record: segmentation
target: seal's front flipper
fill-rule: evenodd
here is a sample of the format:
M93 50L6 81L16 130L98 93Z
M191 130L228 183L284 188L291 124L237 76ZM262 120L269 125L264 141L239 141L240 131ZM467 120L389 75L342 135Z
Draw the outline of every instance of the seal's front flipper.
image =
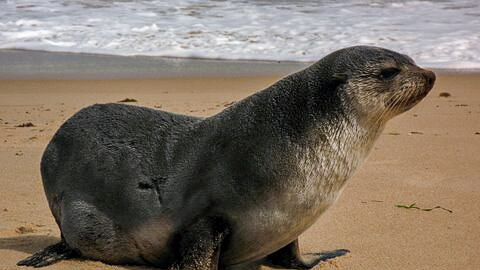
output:
M49 265L61 260L77 257L76 253L68 247L63 238L62 241L56 244L50 246L39 252L38 252L27 258L18 262L17 265L20 266L26 266L41 267Z
M300 253L298 239L297 239L274 253L267 256L264 260L263 264L268 266L280 268L295 269L309 269L313 267L319 263L336 257L343 256L351 251L345 249L341 249L329 252L315 253L310 253L303 256Z
M221 220L213 218L208 218L204 219L201 219L192 225L180 235L179 248L179 260L177 263L170 267L170 270L217 270L218 267L221 249L222 244L228 232L228 230Z

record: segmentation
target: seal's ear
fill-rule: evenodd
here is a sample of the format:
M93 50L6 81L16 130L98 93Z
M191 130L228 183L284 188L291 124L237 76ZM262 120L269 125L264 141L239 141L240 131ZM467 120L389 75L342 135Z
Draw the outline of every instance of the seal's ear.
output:
M336 83L337 84L342 84L346 82L348 78L348 75L345 73L334 73L332 76L332 81Z
M347 82L348 78L348 75L345 73L334 73L332 76L331 81L332 85L336 88L341 85Z

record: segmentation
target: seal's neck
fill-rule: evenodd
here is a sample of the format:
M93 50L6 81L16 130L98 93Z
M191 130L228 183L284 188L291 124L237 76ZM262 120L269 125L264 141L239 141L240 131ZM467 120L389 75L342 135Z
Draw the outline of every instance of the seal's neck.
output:
M322 187L326 190L338 190L368 154L383 125L373 125L362 116L352 105L347 93L338 89L329 82L317 82L310 69L306 69L283 79L266 89L241 101L210 119L214 130L220 132L216 138L228 140L229 145L234 144L240 154L245 149L245 145L236 145L236 141L253 143L261 153L265 147L265 158L277 157L283 160L291 160L296 164L289 168L270 168L277 174L293 174L302 181ZM228 126L229 130L214 128L218 126ZM243 140L232 139L232 136ZM315 184L311 181L322 181ZM272 164L276 162L264 162Z
M253 136L259 136L258 132L261 131L268 135L272 144L278 144L283 152L279 156L291 155L288 159L293 160L295 164L292 169L292 180L298 189L297 194L304 194L306 198L318 197L320 192L322 198L330 196L335 199L347 180L365 159L383 128L384 123L374 123L361 113L357 112L346 92L327 82L327 84L315 81L308 69L295 74L291 75L278 82L267 89L245 100L239 106L240 110L245 109L256 119L245 119L252 120L254 124L250 129L256 132ZM234 115L245 116L237 111ZM265 119L261 122L256 122L257 119Z
M315 82L310 73L307 91L313 101L310 106L306 106L307 115L312 115L311 119L312 125L305 129L303 135L304 142L298 152L297 162L299 170L299 176L312 187L316 187L317 196L335 200L346 182L366 159L379 135L383 130L385 122L379 121L372 121L364 112L356 111L358 107L354 105L355 100L343 89L336 88L332 85L324 85Z
M365 126L365 122L348 115L342 115L342 116L328 123L319 123L305 134L305 143L300 145L296 159L300 178L310 185L317 187L317 192L322 193L322 196L329 196L334 200L347 181L365 160L382 130L384 126Z

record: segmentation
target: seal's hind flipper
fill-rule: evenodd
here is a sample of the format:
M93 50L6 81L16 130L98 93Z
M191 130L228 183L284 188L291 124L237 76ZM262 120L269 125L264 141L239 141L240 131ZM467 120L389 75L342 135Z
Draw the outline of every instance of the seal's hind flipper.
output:
M27 258L18 262L17 265L20 266L26 266L41 267L49 265L61 260L77 257L77 254L71 249L67 245L63 239L59 243L49 246L43 250L38 252Z
M349 250L343 249L336 250L328 252L314 253L310 253L305 256L301 256L299 248L298 239L270 255L264 259L263 264L269 266L277 268L279 267L283 268L292 269L308 269L312 268L320 262L335 258L346 254L350 252Z

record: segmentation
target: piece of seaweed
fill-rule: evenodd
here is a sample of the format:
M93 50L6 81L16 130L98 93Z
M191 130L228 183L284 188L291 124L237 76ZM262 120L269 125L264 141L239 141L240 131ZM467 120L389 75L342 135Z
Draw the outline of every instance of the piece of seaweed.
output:
M453 211L449 209L445 208L441 206L436 206L432 208L421 208L416 205L416 203L413 203L409 205L405 205L397 204L396 207L400 208L411 209L415 209L423 211L431 211L437 209L441 209L450 213L453 213Z

